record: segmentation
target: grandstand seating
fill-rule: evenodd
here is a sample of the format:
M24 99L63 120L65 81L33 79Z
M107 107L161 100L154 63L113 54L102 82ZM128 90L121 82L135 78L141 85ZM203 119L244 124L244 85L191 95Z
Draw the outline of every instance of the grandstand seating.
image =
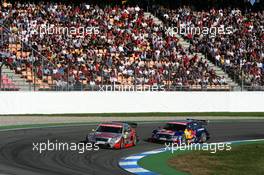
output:
M160 25L155 24L152 19L148 19L144 18L144 10L137 7L129 7L125 8L117 7L106 7L102 8L90 6L88 10L84 5L75 6L52 3L43 4L43 3L27 5L27 4L14 3L10 11L10 15L4 16L7 26L13 33L10 37L7 48L11 54L12 59L9 65L10 69L15 69L18 74L29 82L36 84L39 90L52 90L58 87L65 88L66 85L74 87L80 85L85 88L95 85L109 84L130 85L165 85L166 88L173 87L180 87L191 90L231 90L230 86L226 84L223 78L216 75L215 71L210 68L205 60L193 54L193 50L184 48L178 43L178 37L165 35L166 30ZM43 34L38 30L45 24L63 27L80 27L80 25L87 27L94 25L99 27L100 34L85 35L85 37L73 35L70 36L44 33ZM173 11L165 9L159 10L162 19L166 13L170 15L180 14L183 17L178 20L184 22L191 13L186 9L180 9ZM201 45L207 48L210 45L204 45L204 40L193 35L193 40L198 42L190 41L195 51L202 51ZM202 18L203 14L196 12L190 17L195 20ZM169 17L165 23L175 22L174 17ZM48 12L44 14L40 10L47 7ZM65 13L59 13L66 9ZM28 16L33 14L33 18ZM34 22L36 26L31 26ZM209 11L204 13L208 15ZM73 12L77 14L74 17Z
M2 80L1 86L1 90L8 91L14 91L19 90L19 89L10 78L5 75L3 75L1 80Z
M189 41L194 49L207 55L209 59L210 59L219 66L223 68L230 76L238 80L241 85L241 80L247 86L264 86L264 54L263 50L264 34L264 21L262 20L264 17L264 11L254 12L244 12L238 9L233 8L225 9L216 9L212 8L207 10L199 11L193 10L189 8L167 9L158 7L157 11L160 18L168 25L178 27L181 25L186 25L186 27L206 28L209 29L213 27L219 28L221 26L224 32L229 26L231 33L221 34L217 33L215 37L210 34L201 35L186 33L182 35L185 39Z

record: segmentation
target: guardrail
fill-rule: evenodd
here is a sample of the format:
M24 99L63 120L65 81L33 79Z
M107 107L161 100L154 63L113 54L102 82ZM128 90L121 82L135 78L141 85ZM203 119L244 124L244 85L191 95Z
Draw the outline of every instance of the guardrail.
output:
M21 92L17 91L15 92L0 92L0 114L74 114L109 113L158 113L187 112L264 112L264 104L263 102L264 92L200 92L202 91L195 92L191 91L171 92L105 92L94 91L62 92L47 91L49 92Z

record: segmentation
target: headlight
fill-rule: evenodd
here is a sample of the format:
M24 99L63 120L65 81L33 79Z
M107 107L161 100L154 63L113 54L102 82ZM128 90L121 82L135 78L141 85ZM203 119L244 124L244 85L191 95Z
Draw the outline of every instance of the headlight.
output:
M119 140L120 142L121 137L114 137L116 138L112 138L110 141L111 144L114 144L118 142Z

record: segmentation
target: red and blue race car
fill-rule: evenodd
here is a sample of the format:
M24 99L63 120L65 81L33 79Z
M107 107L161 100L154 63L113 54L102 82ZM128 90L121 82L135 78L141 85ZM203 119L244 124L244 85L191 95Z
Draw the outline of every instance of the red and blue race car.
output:
M207 141L210 138L208 130L204 126L207 125L208 121L203 120L189 119L185 120L187 121L182 122L174 121L166 123L166 125L162 128L157 129L153 130L152 135L149 141L154 142L170 142L182 144L183 143L187 144L190 143L203 143Z
M136 145L138 140L136 130L137 125L136 123L122 122L112 122L110 123L103 123L99 124L97 128L87 135L86 140L87 142L101 146L110 148L119 149L130 147Z

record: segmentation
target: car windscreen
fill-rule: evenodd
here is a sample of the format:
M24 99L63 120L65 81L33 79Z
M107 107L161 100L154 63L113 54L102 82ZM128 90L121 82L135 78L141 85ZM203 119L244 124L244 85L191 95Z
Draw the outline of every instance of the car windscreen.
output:
M164 129L168 130L179 131L184 131L186 129L186 125L179 124L175 124L167 123L164 128Z
M122 133L122 127L117 127L103 126L99 126L96 131L98 132L102 132L117 133Z

